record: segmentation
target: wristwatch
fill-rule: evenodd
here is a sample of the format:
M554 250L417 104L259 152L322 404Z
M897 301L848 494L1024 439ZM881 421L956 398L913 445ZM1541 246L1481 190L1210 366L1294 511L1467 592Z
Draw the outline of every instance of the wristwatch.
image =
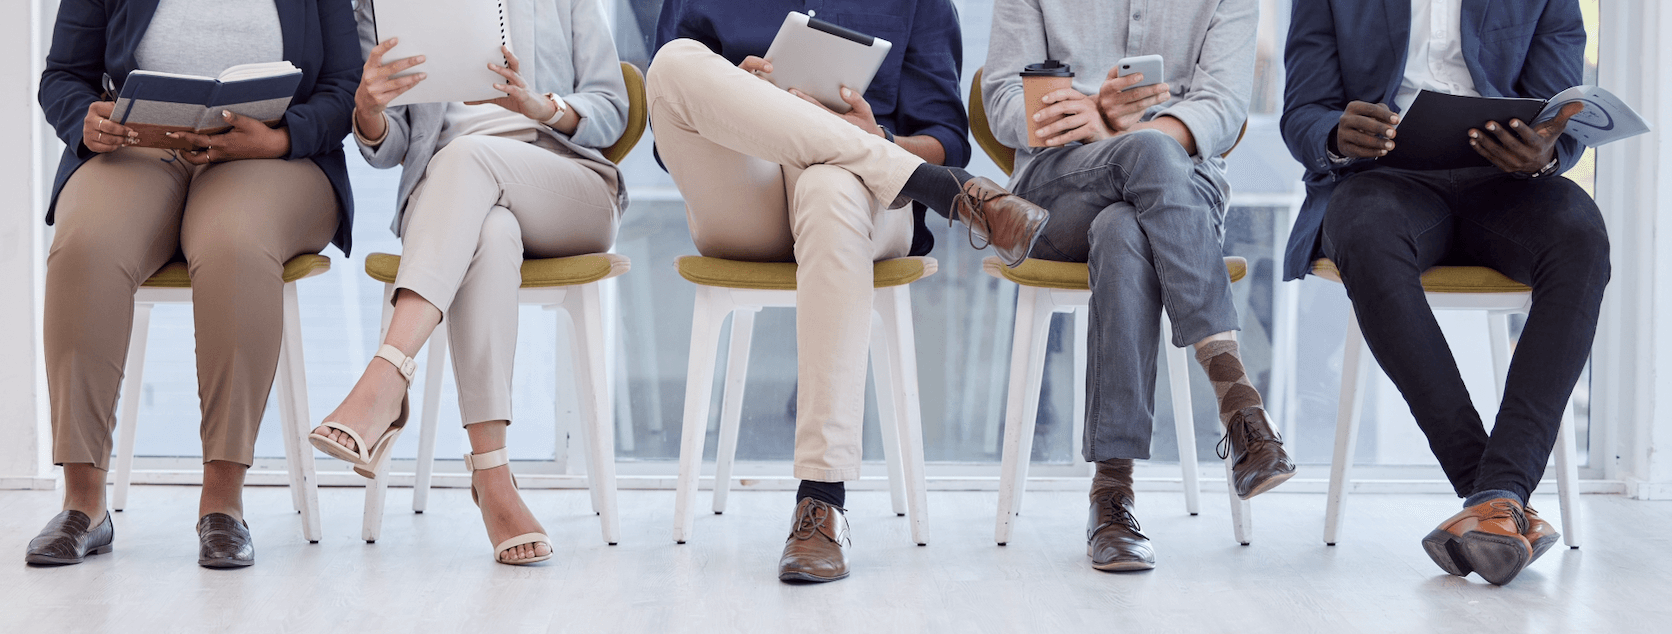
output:
M876 125L882 133L884 137L888 142L893 143L895 142L895 134L884 126L880 124Z
M566 102L554 93L548 92L544 96L556 105L556 111L552 116L545 120L541 121L542 124L554 128L558 121L562 119L567 110L567 106Z
M1559 169L1560 161L1560 156L1554 158L1542 168L1535 172L1518 172L1517 175L1527 178L1540 178L1548 176L1554 173Z

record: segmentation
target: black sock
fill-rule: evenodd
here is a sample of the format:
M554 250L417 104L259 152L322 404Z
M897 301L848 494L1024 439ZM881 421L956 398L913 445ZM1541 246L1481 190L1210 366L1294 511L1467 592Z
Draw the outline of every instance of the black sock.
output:
M917 167L902 189L900 195L924 204L944 217L950 218L957 197L961 191L964 183L974 177L961 168L940 166L924 163Z
M825 502L840 508L844 507L845 501L845 486L843 482L821 482L806 480L801 480L797 494L797 501L808 498Z

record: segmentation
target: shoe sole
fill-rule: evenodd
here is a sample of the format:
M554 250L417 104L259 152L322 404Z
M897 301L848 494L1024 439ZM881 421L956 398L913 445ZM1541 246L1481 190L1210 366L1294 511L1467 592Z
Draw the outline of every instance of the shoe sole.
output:
M229 558L203 559L201 557L198 563L201 567L213 569L231 569L248 567L254 564L253 560L246 561Z
M1003 262L1007 268L1014 268L1021 265L1030 256L1032 251L1043 234L1043 230L1048 224L1050 220L1049 211L1047 209L1047 218L1043 219L1033 233L1020 260L1013 264L1007 262ZM998 249L995 245L995 251Z
M36 554L26 554L26 564L38 566L56 566L80 564L84 562L85 556L81 558L58 558ZM113 545L106 545L90 550L86 555L106 554L113 550Z
M1239 495L1239 499L1246 501L1252 498L1275 488L1290 479L1296 474L1298 470L1292 470L1285 473L1280 473L1268 478L1257 485L1249 492L1245 495Z
M834 577L822 577L804 572L784 572L779 575L780 581L787 582L799 582L824 583L844 579L848 577L850 573L846 572Z
M1092 567L1097 570L1107 572L1129 572L1149 570L1154 569L1156 565L1152 562L1134 561L1116 561L1103 564L1092 563ZM1092 549L1090 544L1088 544L1087 556L1092 557Z
M1494 585L1504 585L1512 581L1531 561L1531 554L1524 539L1516 537L1497 535L1476 531L1471 531L1458 538L1461 552L1475 572Z
M1422 545L1425 551L1434 562L1447 573L1461 577L1467 576L1473 569L1462 549L1461 542L1452 534L1443 530L1435 529L1422 539Z
M1542 555L1553 547L1560 539L1560 534L1553 534L1532 543L1533 551L1528 565L1538 560Z

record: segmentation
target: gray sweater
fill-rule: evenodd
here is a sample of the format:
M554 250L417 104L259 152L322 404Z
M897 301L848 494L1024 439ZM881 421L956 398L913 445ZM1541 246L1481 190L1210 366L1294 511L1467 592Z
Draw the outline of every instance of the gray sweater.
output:
M981 87L990 125L998 141L1017 150L1016 175L1021 174L1037 151L1027 146L1023 89L1019 72L1025 65L1055 58L1073 65L1075 89L1094 96L1109 71L1121 58L1158 53L1164 57L1165 81L1171 87L1172 99L1147 111L1145 121L1161 115L1173 116L1189 127L1198 148L1198 172L1206 171L1223 183L1224 161L1218 156L1232 147L1246 118L1252 89L1259 0L996 0L990 46Z

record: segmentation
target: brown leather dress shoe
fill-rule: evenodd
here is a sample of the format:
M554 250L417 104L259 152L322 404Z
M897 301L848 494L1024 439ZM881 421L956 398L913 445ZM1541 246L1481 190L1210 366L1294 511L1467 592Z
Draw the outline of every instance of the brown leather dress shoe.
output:
M1099 464L1090 494L1091 502L1087 526L1088 554L1095 569L1112 572L1146 570L1153 569L1155 565L1153 549L1147 537L1141 533L1139 524L1132 512L1134 497L1132 486L1132 460L1116 460Z
M780 562L779 577L781 581L827 582L846 578L849 572L845 547L851 546L847 522L842 509L829 503L804 497L797 504L791 533L787 540Z
M980 249L991 243L999 257L1007 266L1014 267L1026 259L1032 247L1049 219L1049 211L1013 194L985 177L975 177L965 183L954 205L956 212L949 216L963 222L969 229L971 246Z
M1219 458L1224 459L1234 454L1232 471L1237 494L1240 499L1246 500L1274 488L1294 476L1296 467L1284 450L1282 440L1271 427L1265 409L1256 406L1238 410L1226 424L1226 433L1217 447Z
M235 519L226 514L212 513L201 517L197 525L197 530L200 540L199 565L208 568L238 568L250 566L254 563L253 541L246 522Z
M1527 528L1522 534L1531 545L1532 553L1529 565L1540 557L1560 540L1561 534L1557 532L1552 524L1543 520L1532 507L1527 506L1523 509L1527 522Z
M86 555L110 553L113 548L113 525L107 510L99 526L93 526L89 516L77 510L66 510L55 516L29 544L26 553L26 563L31 565L52 566L82 563Z
M1449 574L1466 577L1472 570L1494 585L1504 585L1511 581L1532 561L1533 547L1523 535L1529 527L1524 508L1513 499L1499 498L1469 507L1443 522L1422 540L1423 547L1432 560Z

